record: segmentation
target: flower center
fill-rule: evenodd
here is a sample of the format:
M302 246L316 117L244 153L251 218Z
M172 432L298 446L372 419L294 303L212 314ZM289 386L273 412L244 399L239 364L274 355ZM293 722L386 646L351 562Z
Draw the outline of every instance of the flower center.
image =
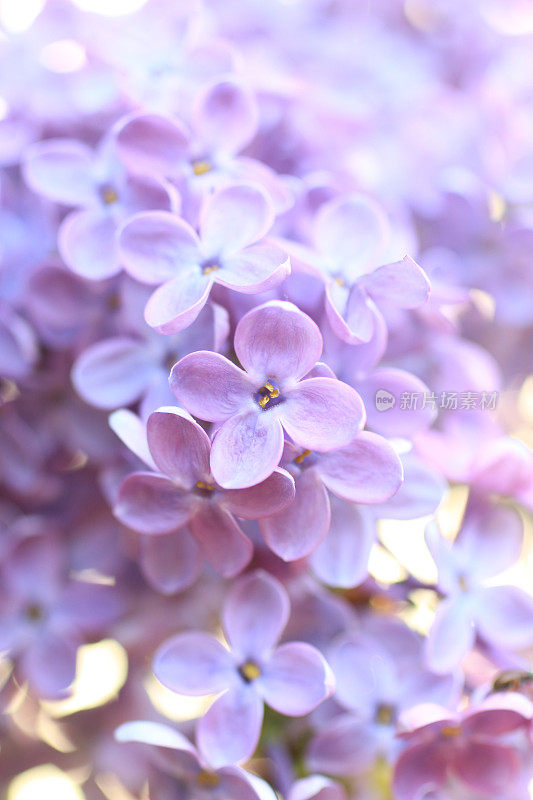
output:
M204 770L201 770L198 774L196 780L198 785L209 788L218 786L220 780L217 774L215 773Z
M200 496L209 497L215 490L215 485L205 482L201 480L196 481L196 493L202 495Z
M201 269L203 275L207 275L216 271L220 269L220 265L212 260L211 261L207 261L202 264Z
M239 667L239 672L241 676L246 683L250 683L255 680L261 676L261 671L258 665L254 662L250 660L246 662Z
M256 393L254 398L261 408L264 409L277 405L282 399L277 382L273 379L269 378L264 386L260 387Z
M32 622L37 622L42 620L45 616L44 611L41 606L36 603L31 603L26 607L25 611L25 615L28 620Z
M391 705L383 703L378 705L376 709L375 716L375 721L380 725L386 726L390 725L395 721L396 717L396 712L395 708Z
M212 164L207 160L198 159L192 162L192 168L194 175L199 176L206 174L212 170Z
M461 733L461 729L460 726L456 725L448 725L443 727L441 730L441 735L448 738L458 737Z
M311 451L307 449L305 449L299 455L294 458L294 462L298 464L302 464L305 458L309 457L311 455Z
M120 199L116 190L111 184L105 184L101 186L99 191L101 199L105 205L109 206L115 204Z

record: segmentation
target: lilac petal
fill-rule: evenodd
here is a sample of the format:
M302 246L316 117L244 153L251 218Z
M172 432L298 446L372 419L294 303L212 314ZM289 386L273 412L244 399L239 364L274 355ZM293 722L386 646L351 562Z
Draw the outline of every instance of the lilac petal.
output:
M415 404L420 407L411 409L401 407L402 396L414 394L420 398L430 394L428 387L418 378L403 370L391 368L376 369L363 380L357 382L357 389L361 395L367 411L367 425L374 430L382 435L395 437L409 437L432 424L437 415L437 410L429 404L423 409L423 403ZM380 393L387 393L394 397L394 405L378 406L377 398Z
M221 263L221 268L215 272L214 277L215 282L230 289L248 294L253 294L270 290L282 282L290 272L290 262L286 252L274 246L260 245L252 245L239 253L224 259Z
M347 446L320 456L317 467L319 473L327 488L338 496L351 502L371 504L386 501L399 489L403 478L403 469L399 458L391 445L383 438L375 434L363 431Z
M34 191L56 202L73 206L88 206L97 202L94 172L94 157L92 151L80 141L65 139L49 139L30 146L26 152L23 168L25 180L30 187Z
M510 507L471 498L466 510L461 528L455 544L464 556L464 560L469 566L469 574L478 582L491 578L512 566L520 558L523 542L523 523L517 512Z
M146 389L154 373L153 359L145 343L126 337L116 337L96 343L83 352L74 363L71 376L75 389L85 401L99 408L112 409L129 405L136 401Z
M178 120L159 114L140 114L128 119L118 132L116 136L117 147L120 158L130 171L152 176L166 177L177 174L181 165L187 157L189 149L189 134Z
M243 660L253 658L260 660L274 648L288 621L290 608L288 596L284 588L279 582L264 571L260 570L242 577L232 587L226 599L223 611L223 625L232 648L237 658Z
M17 380L25 376L36 362L38 357L38 350L37 339L30 325L21 317L6 305L2 304L0 308L0 375Z
M210 444L209 438L199 424L194 421L186 411L176 407L170 407L153 412L147 420L147 435L150 452L159 470L184 488L191 489L199 479L208 480L210 475L209 466Z
M198 746L205 760L214 767L218 768L245 760L251 757L259 740L263 716L263 702L252 688L239 686L228 691L217 699L198 724L197 733Z
M314 367L322 352L322 338L317 325L294 305L283 301L271 301L248 312L240 321L236 328L234 344L237 357L244 368L253 375L260 385L269 378L274 378L279 382L289 379L298 379L305 375Z
M8 551L9 567L2 576L3 583L7 593L13 596L31 596L38 592L40 597L48 598L54 597L61 582L65 567L64 562L65 555L58 543L52 536L40 535L26 535L15 541L13 549Z
M223 797L232 798L232 800L277 800L277 796L269 786L262 780L252 775L237 767L224 767L216 772L219 779L218 790Z
M494 737L503 735L528 725L533 714L533 707L530 700L522 694L509 692L489 695L481 703L474 706L466 712L462 722L462 730L469 737L479 736L484 737Z
M280 418L285 429L294 441L303 447L321 452L343 447L353 440L363 426L365 419L365 410L359 395L349 386L343 382L327 378L314 378L303 380L286 393L285 402L280 405Z
M63 259L72 271L84 278L91 280L101 280L111 277L119 272L121 268L118 251L116 223L108 213L98 210L89 210L71 213L62 223L58 233L58 248Z
M177 333L186 328L195 321L207 302L212 286L212 279L198 272L190 272L184 275L176 277L156 289L150 298L145 309L145 320L149 325L165 335Z
M344 269L349 268L351 278L356 278L375 260L385 244L388 236L388 222L381 208L369 198L362 195L355 195L347 199L338 198L322 206L315 220L315 241L319 249L338 265Z
M121 229L119 239L119 247L122 263L130 275L140 282L150 284L160 284L181 274L196 270L200 276L201 270L200 265L199 240L191 226L174 214L164 211L147 211L133 216Z
M293 784L287 797L287 800L347 800L347 796L346 791L342 785L321 775L310 775L305 778L298 780Z
M472 617L471 598L458 597L452 600L445 600L441 601L434 618L433 624L426 640L426 658L429 668L433 671L440 674L450 672L455 669L473 646L475 634Z
M500 647L514 649L528 647L533 641L533 597L516 587L510 586L495 586L486 588L479 592L479 601L476 605L475 617L477 626L481 635Z
M235 154L245 147L255 135L258 123L258 109L252 92L232 78L227 78L211 85L200 95L193 109L193 127L198 137L206 148L215 153Z
M168 595L182 591L193 583L198 576L202 562L200 549L195 539L189 532L188 528L184 527L177 532L158 536L142 536L140 543L140 552L139 559L142 572L149 585L157 591Z
M330 663L336 678L336 700L347 709L360 714L363 718L372 719L377 701L382 701L388 697L395 699L400 690L394 662L385 649L373 640L367 641L361 636L348 636L335 645L330 655Z
M162 723L151 721L132 721L120 725L115 731L114 735L116 740L120 742L135 742L177 751L187 757L186 765L193 768L198 765L196 750L186 737L174 728Z
M412 519L430 515L436 510L442 500L447 489L447 485L441 476L429 469L413 454L409 453L402 457L404 480L398 492L380 507L380 517L388 519Z
M245 489L231 490L226 491L222 503L234 514L242 518L255 520L270 516L277 513L288 506L294 500L295 486L292 476L285 469L276 469L265 481Z
M186 632L172 637L164 642L156 651L153 662L153 671L157 679L165 686L175 692L195 696L200 696L222 691L233 685L236 679L236 672L230 653L211 635L200 632Z
M363 283L370 296L378 302L383 302L403 308L416 308L428 301L430 290L430 286L427 276L411 257L405 256L402 260L397 262L380 267L372 273L363 279Z
M521 767L520 759L517 752L511 748L494 742L473 740L465 743L458 751L454 763L454 768L457 775L470 789L483 795L489 797L506 795L518 777Z
M334 719L321 728L311 742L307 758L309 768L340 776L355 775L368 769L375 760L377 753L378 744L375 738L370 734L369 727L351 715L343 715Z
M331 497L331 519L329 533L311 556L310 562L314 572L321 581L331 586L351 588L360 584L368 576L368 563L370 552L376 537L376 526L374 518L363 508L358 508L353 504Z
M165 476L149 473L137 472L127 477L122 483L119 490L117 501L113 511L115 516L125 525L140 533L149 534L165 534L176 530L187 522L191 513L191 495L179 488Z
M191 530L201 544L205 555L218 573L225 577L231 577L241 572L249 562L253 553L253 547L250 541L242 531L230 513L212 501L203 504L195 512L190 522Z
M141 460L152 469L156 472L157 468L149 450L146 432L146 428L142 420L134 413L126 409L119 409L109 416L109 422L110 427L126 446Z
M325 308L328 319L334 333L343 341L349 344L368 343L372 339L376 326L377 311L373 302L362 288L356 284L350 289L335 281L330 281L326 286Z
M287 716L303 716L315 708L333 692L334 680L330 668L320 652L309 644L301 642L289 642L277 648L265 667L262 675L257 682L257 687L266 703L277 711Z
M37 696L51 699L63 697L75 678L76 668L77 644L72 640L49 632L39 637L35 637L30 645L21 656L19 667L23 679L27 681Z
M61 597L61 606L56 612L57 618L72 628L80 629L89 634L100 633L120 616L124 609L123 597L115 586L96 584L80 580L73 580L68 582L63 590Z
M244 372L223 356L210 351L197 351L182 358L173 368L169 379L171 388L179 401L196 417L210 421L219 421L227 419L248 405L252 408L252 395L257 389Z
M217 431L212 444L210 465L212 474L219 485L226 489L237 489L246 488L262 482L270 476L279 464L283 450L284 439L282 426L277 418L265 412L252 410L241 413L227 420Z
M204 255L208 257L227 257L232 255L262 238L272 226L275 217L272 204L265 192L258 186L247 184L236 184L221 188L208 197L203 204L200 216L200 233Z
M316 469L304 469L302 473L296 480L296 494L292 503L280 513L262 520L260 526L263 537L269 548L285 561L292 561L303 557L314 551L327 534L330 522L330 506L327 493Z
M412 746L402 753L396 765L393 780L393 787L397 800L418 800L426 795L431 790L437 790L445 784L447 777L447 761L441 744L438 740Z

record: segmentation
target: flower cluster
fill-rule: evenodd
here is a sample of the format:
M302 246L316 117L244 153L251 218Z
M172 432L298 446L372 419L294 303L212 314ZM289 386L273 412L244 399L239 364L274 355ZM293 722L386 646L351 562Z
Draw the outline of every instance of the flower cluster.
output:
M0 85L0 774L12 800L34 767L54 764L85 800L527 800L533 778L533 596L528 568L532 535L533 487L531 346L533 333L533 101L527 75L533 63L531 10L518 0L466 4L456 0L194 0L44 0L28 3L0 2L3 56ZM112 653L104 669L91 668L91 656ZM121 665L119 677L107 692L107 676Z

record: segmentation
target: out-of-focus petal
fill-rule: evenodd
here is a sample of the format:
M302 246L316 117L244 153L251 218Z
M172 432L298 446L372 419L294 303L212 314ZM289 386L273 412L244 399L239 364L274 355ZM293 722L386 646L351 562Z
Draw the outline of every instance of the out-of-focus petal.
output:
M63 259L73 272L89 280L102 280L113 276L119 272L121 268L118 250L117 229L116 224L111 215L100 210L88 210L71 213L62 223L58 233L58 247Z
M140 564L144 577L152 588L159 592L170 595L183 590L192 584L198 576L202 561L199 545L185 526L181 530L168 534L163 534L156 537L152 536L142 536L140 543Z
M234 254L262 238L272 226L274 219L273 206L265 192L258 185L246 184L235 184L218 189L204 201L200 216L200 231L203 252L206 257L226 257Z
M251 757L258 743L263 717L263 701L251 687L238 687L230 690L217 699L200 721L197 730L197 738L199 749L208 763L217 768L243 761Z
M49 139L30 146L26 152L23 165L24 176L27 183L34 191L56 202L73 206L83 206L95 204L97 198L94 174L94 155L88 147L77 140L63 139Z
M207 87L198 98L193 110L193 126L196 134L204 146L213 153L236 154L254 137L257 129L259 112L252 92L233 78L226 78Z
M186 328L195 321L207 302L212 286L212 278L196 271L192 271L172 279L155 290L148 302L145 309L145 320L149 325L165 335L177 333Z
M409 437L430 425L437 416L437 410L428 403L424 408L423 397L430 394L428 387L418 378L403 370L391 368L376 369L357 383L357 389L363 400L367 413L367 425L381 435L396 437ZM402 399L404 395L416 395L419 401L411 409L407 403L402 408Z
M253 294L270 290L282 282L290 272L290 263L289 258L285 252L276 246L260 245L251 245L239 253L224 259L219 270L215 271L214 278L215 282L230 289L248 294Z
M253 553L253 546L229 512L215 503L206 503L196 510L190 522L190 526L197 540L201 543L204 554L217 572L225 577L231 577L241 572L249 562Z
M428 742L409 747L400 757L396 765L393 780L393 787L397 800L418 800L431 790L437 790L444 785L447 775L447 763L445 755L438 742Z
M155 653L153 664L154 674L163 685L175 692L196 696L200 696L222 691L232 685L236 679L236 672L230 653L211 635L200 632L186 632L172 637L162 644Z
M364 278L363 283L367 291L375 301L395 305L401 308L416 308L428 301L430 290L430 284L425 273L411 257L405 256L401 261L382 266Z
M452 600L442 600L435 615L433 623L426 642L426 658L429 668L438 674L450 672L455 669L473 646L475 634L472 616L472 598L460 596Z
M260 679L258 679L257 686L266 703L282 714L290 716L303 716L315 708L332 693L334 685L333 674L321 653L309 644L301 642L289 642L277 648L268 662Z
M484 796L511 796L512 787L518 777L521 767L521 763L517 752L511 748L494 742L472 740L465 743L457 752L454 762L454 769L459 778L472 790L480 793Z
M511 586L494 586L478 591L479 601L476 605L475 617L477 626L481 635L499 647L515 649L528 647L533 641L533 597L517 587Z
M189 134L179 121L168 116L160 114L151 114L147 113L134 116L129 118L117 133L116 138L118 152L122 161L131 172L154 176L164 177L176 175L188 154L189 148Z
M368 562L371 549L376 537L376 525L373 516L365 509L331 496L330 500L331 512L331 520L328 534L312 555L310 561L314 572L320 580L328 585L349 588L359 585L368 575Z

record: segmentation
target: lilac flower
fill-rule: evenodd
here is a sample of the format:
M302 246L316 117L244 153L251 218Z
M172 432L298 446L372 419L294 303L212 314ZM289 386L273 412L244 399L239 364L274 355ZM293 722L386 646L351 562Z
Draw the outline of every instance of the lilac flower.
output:
M261 521L260 526L264 538L273 551L285 560L298 559L312 552L326 536L330 526L331 510L328 489L336 496L351 503L374 504L388 500L400 487L403 475L401 463L392 446L383 438L371 433L360 432L351 443L339 449L324 453L314 453L307 449L298 448L291 444L285 444L282 464L295 480L295 498L289 506L275 515ZM346 509L348 515L352 512Z
M329 667L317 649L302 642L291 642L276 646L289 618L289 599L283 587L266 573L259 571L239 579L228 595L223 612L224 630L231 648L227 650L213 636L198 632L178 634L162 645L156 653L153 666L156 677L168 688L184 694L199 695L223 692L200 721L197 730L199 749L211 764L218 767L243 760L251 756L258 742L263 718L263 701L285 716L301 716L310 712L331 693L333 686Z
M1 564L2 584L2 610L0 616L0 649L15 661L17 673L30 687L37 696L47 698L58 698L66 695L75 676L77 647L91 635L106 629L107 625L118 617L122 608L122 601L114 587L68 579L64 553L58 540L48 532L32 532L35 527L28 517L23 529L32 529L26 534L15 537Z
M522 766L517 747L507 735L525 730L529 727L533 711L533 706L525 697L508 693L505 697L493 696L482 703L457 715L451 715L448 710L431 704L414 707L402 720L408 745L396 764L393 782L395 796L400 800L417 800L432 790L445 789L456 782L470 792L489 798L514 797L522 777Z
M284 279L290 270L289 258L279 247L261 241L274 221L274 211L264 191L257 185L235 184L220 189L207 198L202 207L199 226L200 235L184 220L170 213L149 212L135 216L121 230L120 247L124 266L132 276L143 283L159 285L148 302L144 316L148 324L165 334L178 332L192 323L205 305L214 283L239 292L254 294L274 287Z
M30 146L24 159L24 176L30 188L52 201L81 209L69 214L60 225L58 232L58 248L66 264L79 276L92 280L99 280L111 277L120 271L121 265L117 244L117 230L124 220L137 212L148 209L172 209L179 201L172 187L150 178L129 176L117 160L110 142L105 140L97 153L75 139L49 139Z
M347 795L345 789L341 784L322 775L314 774L298 780L293 783L287 796L287 800L346 800Z
M116 739L121 742L135 742L147 745L155 750L153 759L158 769L171 779L170 783L181 789L180 796L192 800L224 800L230 796L233 800L275 800L275 794L265 781L237 766L224 766L214 769L209 763L180 732L165 724L149 721L135 721L122 724L115 732ZM156 798L160 797L156 780L154 785L150 785L150 796Z
M284 447L284 430L297 445L314 451L325 452L347 445L364 425L364 409L358 394L344 383L331 378L305 378L321 356L322 344L320 332L312 320L291 304L279 301L272 301L254 309L244 316L237 326L234 341L235 352L244 370L238 368L224 357L211 352L198 352L185 357L172 370L170 382L175 395L191 413L200 418L223 423L215 434L211 456L211 469L217 481L228 489L250 486L265 479L279 463Z
M533 598L517 587L485 585L487 581L512 565L520 555L523 540L522 523L515 511L508 507L495 504L474 496L469 503L461 529L453 545L442 537L435 525L428 527L426 540L439 572L437 588L445 595L438 608L427 641L426 655L428 664L434 671L446 672L456 667L474 644L476 634L496 646L514 649L529 646L533 640Z
M120 487L114 513L122 523L141 533L151 535L168 534L188 524L215 568L223 575L234 575L245 567L252 555L252 545L235 520L234 516L255 519L271 514L287 505L294 497L294 481L285 470L277 469L261 483L247 489L227 490L217 485L210 472L209 459L211 445L207 433L180 408L164 408L151 414L147 423L147 440L149 453L145 455L145 461L156 471L135 473L127 477Z

